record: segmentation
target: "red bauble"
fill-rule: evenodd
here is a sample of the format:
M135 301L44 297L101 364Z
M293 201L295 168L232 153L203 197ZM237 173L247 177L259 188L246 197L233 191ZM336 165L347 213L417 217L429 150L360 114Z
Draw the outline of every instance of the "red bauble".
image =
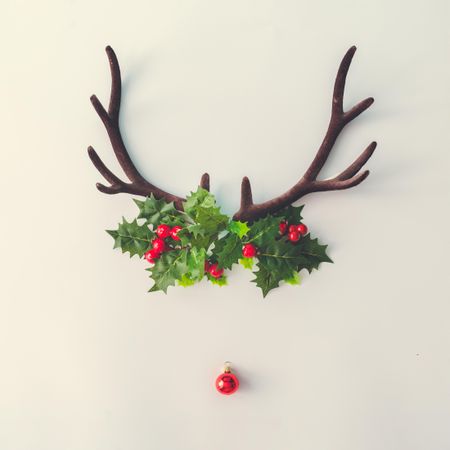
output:
M177 236L179 232L182 228L183 227L176 225L178 226L174 226L170 231L170 235L174 241L180 241L180 238Z
M297 230L300 235L303 236L307 234L308 230L307 226L303 224L299 224L298 226L297 224Z
M252 244L249 243L244 245L242 250L242 254L244 258L251 258L255 256L256 256L257 251L256 247Z
M156 229L156 234L157 234L159 238L164 239L168 237L169 237L170 233L171 230L169 226L165 224L160 224Z
M239 381L237 377L231 372L229 365L226 365L223 373L218 376L215 383L216 388L218 392L224 395L230 395L237 391L239 387Z

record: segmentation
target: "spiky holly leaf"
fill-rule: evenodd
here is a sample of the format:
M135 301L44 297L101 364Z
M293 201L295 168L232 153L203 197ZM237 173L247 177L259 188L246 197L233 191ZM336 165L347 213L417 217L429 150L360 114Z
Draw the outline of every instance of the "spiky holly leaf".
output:
M181 249L179 250L172 250L164 253L156 260L155 264L152 268L148 269L151 273L150 277L154 280L154 284L149 292L162 291L166 293L169 286L174 286L176 281L182 279L183 275L188 272L187 257L187 249Z
M147 225L139 225L136 219L128 223L124 217L122 223L120 223L117 230L107 230L107 233L113 237L114 241L114 248L121 248L123 254L129 251L130 257L138 254L141 258L145 252L151 247L151 242L154 237L154 233L149 229Z
M301 281L301 280L300 276L298 272L294 272L291 277L284 280L287 283L293 285L299 285Z
M278 286L280 281L286 281L295 282L295 274L304 268L310 272L318 267L321 262L332 262L326 253L326 246L319 244L317 239L311 239L309 235L305 235L298 243L294 244L288 241L284 240L273 241L260 251L258 265L259 271L255 272L257 285L262 288L264 297L272 289ZM264 282L264 277L268 278Z
M182 228L177 235L179 238L182 246L186 246L193 245L197 247L202 247L203 239L205 233L203 229L200 225L195 224L191 224Z
M149 198L148 196L144 201L133 199L140 211L138 217L147 220L148 223L156 227L158 225L162 223L170 225L183 225L184 221L180 212L174 206L173 202L168 203L162 199L157 200L152 193Z
M219 268L231 269L232 265L238 262L242 255L242 242L238 236L233 233L229 233L229 234L215 242L215 246L213 250L213 255L216 257Z
M280 218L269 215L264 218L258 220L253 223L250 230L247 234L247 238L245 240L246 243L251 242L255 244L258 248L262 248L267 245L273 242L279 235L279 228Z
M301 213L304 207L304 205L298 206L298 207L290 205L276 213L275 216L283 219L290 224L300 224L303 219Z
M222 286L228 285L227 284L227 277L224 275L219 278L215 278L210 275L211 274L207 274L207 277L210 282L215 285Z
M189 287L195 284L195 281L190 278L189 277L189 276L185 274L184 273L179 281L178 279L178 285L184 287Z
M189 278L194 281L200 281L203 277L205 273L206 250L203 248L199 248L194 247L189 249L187 255L187 263L189 275Z
M327 245L320 245L317 238L312 239L309 233L308 235L303 236L297 244L293 246L295 249L295 253L303 258L298 262L297 269L299 271L304 268L310 272L314 269L318 269L320 263L324 262L333 263L333 262L326 253Z
M239 258L239 262L244 268L252 270L254 265L254 258L241 258L240 260Z
M250 230L246 222L237 221L231 220L228 226L228 230L233 233L237 235L238 237L242 239Z
M192 231L193 240L190 241L191 244L198 247L204 247L206 250L217 238L219 233L227 228L229 220L228 216L222 214L219 207L217 207L215 197L200 186L197 191L190 194L187 198L183 205L186 213L192 220L195 224L188 226L188 232Z
M260 260L257 264L259 270L253 274L257 277L251 282L255 282L258 287L262 290L263 297L265 297L269 292L271 290L278 287L280 282L284 278L281 278L275 273L268 269Z
M229 220L227 216L221 213L220 208L216 207L205 208L203 207L198 207L194 221L199 225L205 230L205 234L215 235L222 231L226 229Z
M216 207L216 201L213 195L206 190L200 187L199 186L196 192L191 192L190 194L183 203L183 208L186 213L193 218L195 217L197 209L200 207L205 208L209 208Z

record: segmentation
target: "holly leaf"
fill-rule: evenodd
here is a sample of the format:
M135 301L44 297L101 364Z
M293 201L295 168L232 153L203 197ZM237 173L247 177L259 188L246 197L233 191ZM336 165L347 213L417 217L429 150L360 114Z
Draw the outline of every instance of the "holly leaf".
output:
M268 269L260 260L257 264L259 270L253 274L257 277L251 282L255 282L258 287L262 290L263 298L273 289L278 287L280 282L284 278L281 278L274 272Z
M304 268L311 273L313 269L318 269L321 262L333 263L333 262L326 253L327 245L319 245L318 238L312 239L309 233L308 235L303 236L297 244L293 246L295 250L295 254L299 256L299 260L297 266L297 270L299 271Z
M216 257L219 268L231 269L232 265L238 262L242 255L242 242L238 236L234 233L230 233L224 237L216 242L213 252Z
M265 248L260 250L257 266L260 269L254 273L256 277L254 281L262 289L264 297L272 289L278 286L281 281L287 281L291 283L298 283L297 273L304 268L310 272L314 269L318 269L320 262L332 262L326 253L326 245L320 245L317 239L311 239L309 234L301 238L298 243L294 244L285 240L275 240L268 244Z
M238 237L242 239L250 230L246 222L235 221L231 220L228 226L228 230L233 233L237 235Z
M258 220L253 223L250 230L247 234L247 240L244 242L250 242L254 243L257 247L262 248L267 245L275 241L275 240L279 235L279 228L280 218L269 215L264 218Z
M154 284L148 292L162 291L166 293L169 286L174 286L176 281L183 279L183 275L188 272L188 266L186 261L187 257L187 252L186 248L181 250L174 250L163 253L156 261L154 266L152 268L148 269L151 273L150 277L154 280Z
M229 220L228 217L220 212L220 208L216 207L211 207L207 208L201 207L197 207L196 214L194 220L207 234L214 235L226 229Z
M254 263L254 259L252 258L242 258L238 260L240 261L239 262L244 268L249 269L253 269Z
M193 246L202 247L208 249L212 242L217 239L219 233L227 228L229 217L221 213L220 208L216 206L216 201L213 195L203 188L199 187L197 191L191 193L183 204L184 210L193 221L194 225L189 225L187 230L192 238L190 242ZM188 243L188 239L182 238L182 243L184 239Z
M201 247L200 249L194 247L188 250L187 257L187 265L189 274L189 278L195 281L200 281L203 277L205 273L206 249Z
M157 200L152 193L149 198L148 196L144 201L133 199L140 211L138 217L144 219L155 227L160 224L163 223L170 225L183 225L184 223L181 213L176 209L173 202L167 203L163 199Z
M283 218L287 223L292 224L298 224L302 222L303 218L301 214L302 211L304 207L304 205L298 206L298 207L290 205L289 206L281 210L275 214L276 217Z
M105 230L114 238L114 248L121 248L123 254L129 251L130 257L138 254L141 258L145 252L151 247L151 242L154 237L154 233L149 229L147 225L139 225L136 219L128 223L124 217L122 223L120 223L117 230Z
M294 272L290 278L286 278L284 281L289 284L294 285L300 285L301 280L298 272Z
M178 280L178 285L184 287L189 287L195 284L195 281L191 279L188 275L184 274L183 274L180 280Z
M195 218L196 212L199 207L205 208L209 208L216 207L216 202L215 197L206 190L200 187L199 186L196 192L191 192L190 194L183 203L183 208L186 213L193 218Z
M228 284L227 281L227 277L224 275L223 275L219 278L215 278L213 277L209 274L207 274L207 277L210 282L215 285L222 286L224 286Z

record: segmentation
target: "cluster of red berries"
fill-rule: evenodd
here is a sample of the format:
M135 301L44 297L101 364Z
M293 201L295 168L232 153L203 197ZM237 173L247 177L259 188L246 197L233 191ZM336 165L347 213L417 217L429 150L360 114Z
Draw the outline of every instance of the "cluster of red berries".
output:
M212 263L209 261L205 261L205 272L210 274L213 278L219 278L223 275L224 271L225 270L219 268L217 263Z
M147 251L144 255L144 257L149 263L154 264L156 259L157 259L166 251L171 249L170 245L167 244L166 239L170 237L173 241L180 241L178 234L182 227L177 225L178 226L171 227L165 224L159 224L156 229L156 235L159 236L152 240L152 248Z
M282 236L288 234L289 241L294 242L298 242L301 237L307 234L308 230L307 226L303 224L293 224L289 225L286 221L282 221L279 225L279 231Z

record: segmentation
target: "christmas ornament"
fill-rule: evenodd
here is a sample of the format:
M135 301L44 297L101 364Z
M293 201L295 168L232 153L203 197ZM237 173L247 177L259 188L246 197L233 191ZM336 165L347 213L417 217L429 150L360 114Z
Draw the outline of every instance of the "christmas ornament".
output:
M227 362L224 365L224 369L223 373L218 376L215 383L216 388L218 392L224 395L230 395L236 392L239 387L239 381L235 374L231 373L231 363Z
M89 158L110 185L97 183L98 190L107 194L127 193L146 197L135 202L139 209L137 217L129 223L125 218L115 230L107 231L114 238L114 247L144 259L151 265L148 269L154 284L149 291L167 291L168 287L176 284L186 287L195 284L205 278L214 284L221 286L227 284L226 271L238 263L255 274L254 282L261 289L264 296L282 283L300 284L299 272L317 270L321 262L332 262L326 252L326 245L322 245L309 233L301 215L303 207L291 205L308 193L348 189L361 183L369 174L368 170L360 171L372 155L377 145L373 141L353 163L335 177L318 181L318 176L324 166L339 135L345 126L373 104L373 98L367 98L346 111L342 108L346 78L356 47L351 47L345 55L339 67L334 87L330 121L323 141L311 163L301 178L286 192L274 198L258 204L254 203L249 178L242 179L240 208L232 218L222 213L213 195L209 192L210 182L209 175L205 173L201 178L198 189L183 198L162 190L143 177L134 164L123 141L119 123L121 96L121 78L118 60L112 48L108 46L106 50L110 65L112 81L108 111L93 94L91 102L105 127L116 157L129 181L124 181L109 170L92 147L88 148Z

